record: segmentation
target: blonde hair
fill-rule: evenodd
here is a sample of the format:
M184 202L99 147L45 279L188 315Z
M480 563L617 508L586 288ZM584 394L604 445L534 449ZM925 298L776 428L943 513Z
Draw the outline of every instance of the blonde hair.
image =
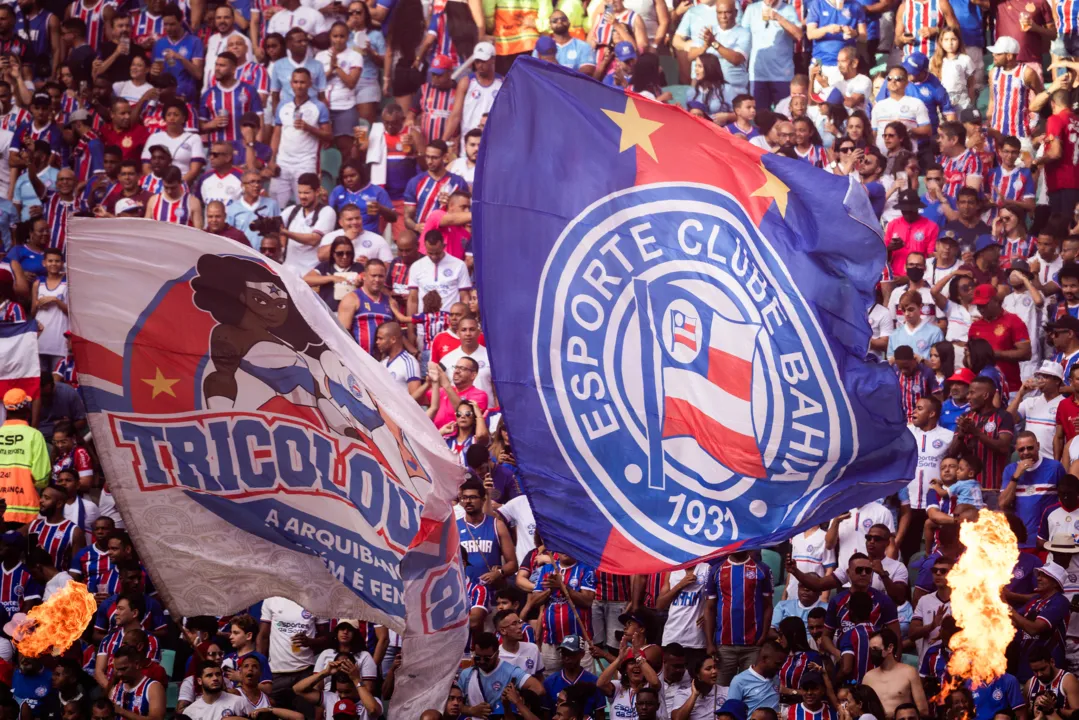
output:
M946 56L941 40L946 33L952 33L956 38L958 44L956 49L957 54L963 54L965 50L965 46L960 29L952 26L947 26L941 29L938 35L934 53L929 63L929 72L939 79L941 75L943 62Z

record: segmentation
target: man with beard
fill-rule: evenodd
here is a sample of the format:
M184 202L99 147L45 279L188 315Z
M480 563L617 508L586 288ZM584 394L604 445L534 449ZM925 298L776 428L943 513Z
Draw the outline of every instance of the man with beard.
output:
M210 661L202 661L199 665L196 674L196 684L201 690L201 696L185 708L183 713L194 720L221 720L225 717L244 715L246 703L241 697L225 692L223 672L220 664Z

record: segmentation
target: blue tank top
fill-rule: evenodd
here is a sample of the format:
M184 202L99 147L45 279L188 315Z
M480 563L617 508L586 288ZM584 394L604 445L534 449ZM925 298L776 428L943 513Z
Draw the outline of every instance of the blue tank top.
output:
M501 565L502 561L501 550L497 535L494 518L485 515L483 522L478 525L470 525L464 517L457 520L458 530L462 545L468 553L468 563L466 567L466 574L470 581L478 584L480 576Z

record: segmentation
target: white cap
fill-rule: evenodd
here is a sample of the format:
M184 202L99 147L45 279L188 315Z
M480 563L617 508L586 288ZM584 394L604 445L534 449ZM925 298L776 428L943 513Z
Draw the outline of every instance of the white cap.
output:
M141 210L142 206L135 199L129 198L122 198L116 202L115 209L115 214L118 215L135 210Z
M476 44L472 54L461 66L456 69L452 76L454 80L460 79L475 62L483 62L492 60L496 54L495 46L491 42L484 41Z
M1063 369L1060 363L1050 360L1045 360L1041 365L1035 374L1038 375L1046 375L1054 377L1063 382L1064 378Z
M1058 584L1063 591L1066 581L1066 573L1063 567L1055 563L1049 562L1035 570L1047 575L1053 579Z
M998 37L994 44L985 49L992 54L1011 54L1018 55L1020 51L1020 46L1018 41L1014 38L1007 36Z

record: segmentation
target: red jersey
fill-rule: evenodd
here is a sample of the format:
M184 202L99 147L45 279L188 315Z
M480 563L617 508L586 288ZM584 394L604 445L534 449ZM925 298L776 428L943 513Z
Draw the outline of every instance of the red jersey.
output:
M1060 159L1045 164L1045 176L1048 192L1065 189L1079 189L1079 119L1068 109L1064 109L1049 117L1046 122L1046 141L1056 138L1060 140L1062 153Z
M1061 427L1065 436L1065 443L1070 442L1077 434L1073 420L1079 416L1079 407L1071 396L1066 396L1059 404L1057 408L1055 421L1058 426Z
M975 320L971 325L968 336L969 340L980 338L984 339L990 343L994 350L1013 350L1019 342L1030 341L1028 330L1024 322L1017 316L1003 310L996 320L991 322L982 318ZM1010 388L1017 388L1021 386L1021 382L1018 361L997 360L996 366L1004 376Z
M446 355L460 347L461 343L460 338L451 330L447 330L436 335L431 344L431 361L437 363ZM478 341L478 345L485 346L485 341L484 336L481 331Z

